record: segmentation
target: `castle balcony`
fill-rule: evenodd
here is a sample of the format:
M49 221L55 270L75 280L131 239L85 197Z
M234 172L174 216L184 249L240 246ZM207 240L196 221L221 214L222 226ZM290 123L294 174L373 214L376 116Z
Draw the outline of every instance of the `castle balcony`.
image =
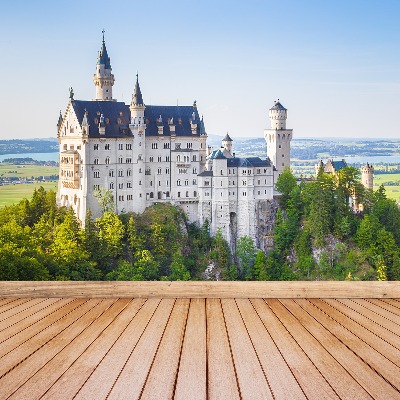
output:
M190 166L191 164L187 162L176 162L176 166L179 168L190 168Z
M335 281L293 282L236 282L222 281L160 282L57 282L15 282L2 282L0 289L0 312L2 321L1 364L0 384L2 398L23 399L43 398L54 399L150 399L309 399L400 399L400 351L398 330L400 319L400 285L396 282Z

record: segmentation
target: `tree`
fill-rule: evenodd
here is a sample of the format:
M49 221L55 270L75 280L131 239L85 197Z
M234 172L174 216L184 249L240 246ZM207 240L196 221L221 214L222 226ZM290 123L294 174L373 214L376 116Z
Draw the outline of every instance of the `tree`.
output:
M172 262L170 266L170 270L169 279L172 281L186 281L190 280L190 274L188 270L186 268L184 264L184 259L180 251L177 249L174 253L173 255Z
M255 254L255 248L253 240L247 236L242 236L237 240L236 251L236 256L239 262L239 269L240 267L242 277L246 280L250 280L254 279L254 271L253 267Z
M254 262L254 278L259 281L263 281L268 280L266 265L267 260L265 254L262 250L258 250L255 257Z
M382 256L377 256L376 259L375 263L376 267L376 279L379 281L385 281L387 280L386 271L386 266L385 264Z
M281 202L282 207L286 209L288 200L289 200L289 196L291 192L297 185L296 179L289 167L285 167L281 174L279 176L276 183L276 190L281 193L280 204Z
M106 189L106 188L103 187L98 190L95 190L93 194L97 199L100 205L103 214L106 212L114 212L115 208L115 205L113 196L112 191Z

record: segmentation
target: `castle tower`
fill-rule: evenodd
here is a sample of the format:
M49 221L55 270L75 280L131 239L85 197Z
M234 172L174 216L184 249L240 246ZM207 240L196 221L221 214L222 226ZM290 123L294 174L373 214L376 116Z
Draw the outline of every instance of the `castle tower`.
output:
M96 67L96 71L94 75L93 79L96 89L96 101L108 101L112 100L112 87L115 81L111 66L106 47L104 37L104 29L103 32L103 36L102 47L98 54L98 58Z
M232 144L233 140L230 137L228 132L222 141L222 146L232 157Z
M286 129L287 109L280 104L279 99L269 111L269 117L272 128L264 130L264 137L267 144L267 154L275 167L279 175L286 166L290 166L290 144L292 137L293 129Z
M361 167L361 181L364 187L371 190L373 189L373 179L374 169L372 165L367 163L365 165Z

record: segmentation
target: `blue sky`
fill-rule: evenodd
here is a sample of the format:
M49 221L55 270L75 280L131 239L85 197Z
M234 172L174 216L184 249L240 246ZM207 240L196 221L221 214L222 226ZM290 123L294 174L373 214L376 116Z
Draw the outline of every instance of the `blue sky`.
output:
M180 1L41 1L15 0L2 5L0 32L0 73L2 77L2 88L0 139L56 136L56 124L60 108L63 112L68 102L68 87L73 86L76 99L92 99L95 94L92 78L104 27L107 47L116 81L113 94L118 100L130 102L137 70L145 104L192 104L195 99L204 118L208 133L222 135L228 132L233 137L262 137L264 128L269 128L267 111L278 97L288 110L288 127L293 128L295 137L399 137L400 85L400 30L398 26L400 4L398 0L365 1L258 0L236 3L224 0Z

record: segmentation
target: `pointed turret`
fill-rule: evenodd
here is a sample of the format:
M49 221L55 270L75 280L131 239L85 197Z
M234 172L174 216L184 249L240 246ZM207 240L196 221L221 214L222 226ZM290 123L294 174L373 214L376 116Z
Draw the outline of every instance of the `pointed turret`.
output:
M203 115L202 116L200 123L200 135L206 135L206 131L204 122Z
M138 80L138 74L136 74L136 82L133 95L132 98L131 106L143 106L144 104L142 95L140 87Z
M227 133L225 137L223 138L222 143L222 147L230 154L228 155L232 155L232 144L233 140L231 138L228 133Z
M103 35L102 46L98 54L96 69L93 80L96 87L96 96L95 100L100 101L108 101L112 100L112 87L115 81L111 66L109 57L107 51L104 38L104 30L102 31Z
M63 117L60 109L60 112L57 124L57 128L59 129L63 121Z

